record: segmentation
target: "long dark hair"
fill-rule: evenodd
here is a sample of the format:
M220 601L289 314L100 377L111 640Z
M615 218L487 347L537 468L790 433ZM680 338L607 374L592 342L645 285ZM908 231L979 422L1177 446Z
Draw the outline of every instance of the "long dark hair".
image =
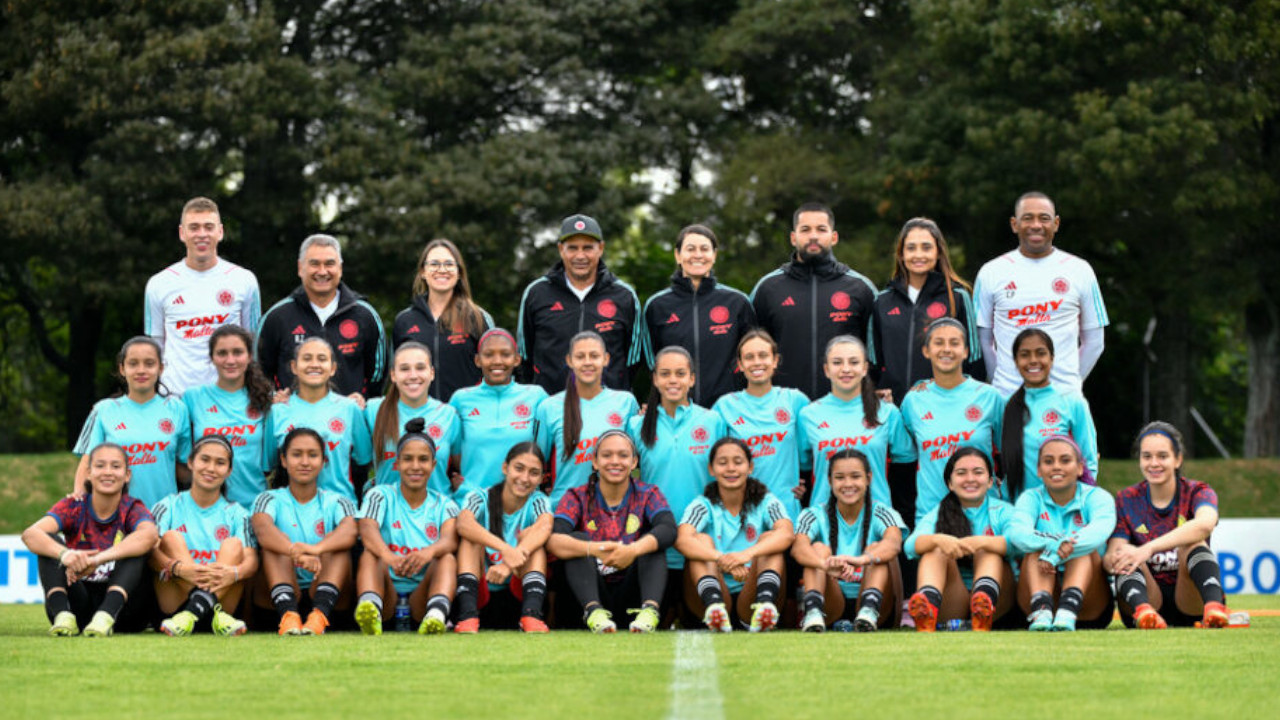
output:
M905 241L912 229L924 229L931 235L937 247L938 255L936 270L942 276L948 294L949 306L949 315L953 317L957 315L954 288L957 285L971 291L970 285L956 273L950 261L948 246L944 236L936 222L926 217L914 217L905 222L898 235L894 252L896 261L893 279L905 282L909 276L903 256Z
M383 400L375 417L372 439L375 457L380 456L388 442L394 442L400 434L399 404L401 397L398 387L389 377ZM417 350L425 353L429 364L433 364L434 360L429 348L417 341L406 341L396 349L392 359L392 367L394 367L396 357L407 350Z
M87 455L91 466L93 457L101 450L113 450L120 453L125 462L126 472L131 472L129 468L129 455L122 445L112 442L103 442L92 448ZM90 480L86 477L82 484L83 493L87 496L92 494L92 485ZM124 495L128 493L129 481L126 481L122 487L121 494Z
M162 382L163 368L163 349L158 341L148 336L142 335L132 337L122 345L116 356L114 370L121 384L119 390L110 397L122 397L128 394L128 380L120 369L124 363L129 349L136 345L147 345L154 349L160 369L157 375L154 391L157 395L168 396L169 392Z
M456 265L458 280L440 317L436 319L439 327L444 327L448 333L465 332L473 337L478 338L484 332L485 326L483 313L472 299L466 267L460 251L452 241L444 238L437 238L428 242L421 253L416 268L412 290L415 297L429 293L429 287L422 275L429 253L435 248L444 248L450 253Z
M288 432L282 441L279 453L279 461L271 476L269 485L272 489L288 487L290 479L287 470L284 466L284 459L290 447L299 437L306 436L313 438L321 449L322 464L328 461L325 443L321 435L313 429L306 427L298 426Z
M957 495L950 488L940 503L936 525L936 532L959 538L968 537L973 534L972 526ZM966 446L958 449L948 460L944 468L944 482L948 484L958 461L966 457L977 456L983 460L989 475L994 471L992 461L985 452L977 448Z
M875 428L881 424L878 418L880 403L875 384L871 379L869 371L862 377L859 391L866 428ZM869 370L869 361L866 347L863 341L851 335L840 335L831 339L827 344L824 353L824 363L828 362L831 351L834 347L841 344L853 344L862 352L864 365Z
M488 531L498 537L502 537L504 526L502 495L506 480L505 475L502 481L493 485L487 493L488 515ZM537 444L531 441L523 441L513 446L508 452L503 463L509 463L521 454L531 454L538 460L545 470L546 464L545 457Z
M194 438L192 443L191 450L188 457L188 463L193 462L200 448L204 445L212 443L218 445L226 450L228 454L228 467L229 471L228 478L225 478L219 489L220 495L225 498L227 494L227 488L230 471L234 466L234 450L230 442L226 438L221 435L215 434L208 434Z
M1176 427L1169 423L1162 421L1152 421L1143 427L1136 436L1132 450L1134 457L1139 457L1141 441L1147 436L1154 434L1164 436L1170 440L1175 455L1183 455L1184 443L1182 434ZM1180 463L1175 472L1175 480L1183 480L1182 466Z
M571 458L580 439L582 428L582 419L579 394L576 383L576 375L571 371L567 377L563 408L562 433L562 456L565 461ZM599 343L603 351L607 354L607 346L600 335L592 331L582 331L572 337L569 344L569 354L572 355L573 349L578 343L585 341L593 341Z
M247 330L237 325L227 324L219 327L211 335L209 341L209 358L213 358L216 345L224 338L231 337L240 339L248 352L249 360L245 373L244 383L249 399L249 409L263 415L271 409L274 387L257 361L253 356L254 338Z
M1009 495L1010 502L1015 502L1025 486L1024 428L1031 418L1026 401L1026 388L1024 382L1010 398L1005 407L1002 422L1001 444L1000 448L1004 458L1003 465L1004 479ZM1036 328L1028 328L1023 330L1016 336L1012 346L1012 354L1015 359L1022 344L1032 337L1040 338L1046 345L1052 358L1055 354L1055 348L1051 337L1043 330Z
M643 418L640 436L642 443L650 449L656 441L656 434L658 414L661 410L661 393L655 380L652 386ZM665 355L680 355L686 360L691 374L695 372L693 358L687 350L680 346L673 345L662 348L655 357L654 370Z
M745 482L743 506L739 514L740 528L744 523L749 513L764 500L768 492L767 486L750 474ZM712 446L708 454L708 466L713 465L718 452L724 447L732 445L741 449L750 464L752 458L750 449L746 442L739 438L726 436L719 439ZM718 486L718 481L713 479L704 488L703 495L714 504L724 505Z
M829 458L828 471L828 481L832 491L827 503L827 515L831 553L833 556L838 554L839 530L838 504L831 478L837 461L851 459L861 462L867 478L867 488L864 494L862 514L863 522L860 545L864 553L867 543L872 517L872 488L871 465L866 455L855 448L843 448L835 453Z

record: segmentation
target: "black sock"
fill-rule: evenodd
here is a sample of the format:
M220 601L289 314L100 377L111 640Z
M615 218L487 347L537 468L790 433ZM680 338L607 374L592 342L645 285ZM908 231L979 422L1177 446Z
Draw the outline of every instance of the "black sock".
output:
M756 588L756 602L761 603L775 603L781 586L781 577L776 571L766 570L758 574Z
M883 598L883 594L879 589L873 588L868 588L862 593L861 602L861 607L865 608L869 608L873 610L879 615Z
M478 578L472 573L463 573L458 575L457 580L456 600L457 604L457 617L458 621L478 618L479 614L478 602L479 582Z
M1207 547L1201 546L1193 549L1189 554L1186 561L1188 573L1199 591L1203 602L1208 603L1212 602L1225 603L1225 596L1219 579L1220 569L1213 552Z
M978 577L973 583L971 595L983 594L987 595L993 608L998 604L1000 592L1000 586L998 581L994 577Z
M1121 576L1116 578L1116 592L1119 599L1126 603L1132 610L1144 604L1149 604L1149 597L1145 577L1139 569L1128 575Z
M718 578L711 575L706 575L699 579L697 585L697 590L700 598L704 606L709 606L716 603L723 603L723 596Z
M110 615L113 619L117 618L128 597L118 589L112 589L107 592L104 600L98 610L104 612Z
M205 590L198 588L193 588L189 594L187 602L184 609L193 613L196 617L198 621L206 617L217 603L217 598L211 593Z
M1067 611L1078 616L1083 603L1084 595L1083 591L1079 588L1075 587L1068 587L1063 590L1059 597L1059 610Z
M937 588L931 585L927 585L920 588L919 593L925 596L928 601L935 609L940 608L942 601L942 592Z
M271 588L270 594L272 603L278 614L282 617L288 612L298 612L298 605L296 596L291 585L282 583Z
M322 583L317 585L313 597L313 603L314 609L322 614L327 618L330 616L339 597L340 593L339 589L334 585L330 583Z
M45 608L51 622L55 618L59 612L70 611L70 606L68 594L62 590L47 593L45 600Z
M427 601L427 611L434 609L438 609L446 619L449 616L451 605L450 599L443 595L434 595Z
M803 600L804 611L807 613L813 610L823 611L825 602L824 595L821 591L813 590L808 590L804 593Z
M1040 591L1033 594L1030 600L1030 609L1033 614L1041 610L1053 611L1053 603L1051 593L1044 591Z
M522 578L522 586L523 597L521 614L525 617L531 617L539 619L543 618L543 608L546 591L546 576L540 571L529 571Z

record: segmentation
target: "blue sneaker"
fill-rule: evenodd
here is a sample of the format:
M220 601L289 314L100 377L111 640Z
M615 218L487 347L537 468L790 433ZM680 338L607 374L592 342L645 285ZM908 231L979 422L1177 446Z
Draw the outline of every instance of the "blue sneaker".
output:
M1052 631L1059 632L1074 632L1076 629L1076 620L1077 618L1076 613L1059 608L1052 624Z
M1041 609L1032 613L1028 618L1030 622L1028 630L1035 632L1045 632L1052 630L1053 620L1053 615L1051 611L1047 609Z

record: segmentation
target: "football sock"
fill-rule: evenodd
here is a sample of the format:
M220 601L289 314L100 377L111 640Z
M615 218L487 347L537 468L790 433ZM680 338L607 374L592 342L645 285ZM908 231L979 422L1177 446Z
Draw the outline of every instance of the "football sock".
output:
M523 595L521 615L527 617L542 618L546 589L546 576L540 571L529 571L523 576L521 584Z
M450 599L443 595L434 595L428 600L426 608L429 613L433 609L439 610L442 615L447 618L449 616L451 605Z
M272 603L278 614L282 617L288 612L298 612L298 605L296 596L291 585L282 583L272 587L270 593Z
M68 594L65 590L60 589L49 592L46 596L45 601L45 609L51 621L56 617L58 613L65 611L70 611L70 606Z
M718 578L711 575L707 575L702 577L698 580L697 587L698 594L704 606L708 606L717 603L723 603L723 596Z
M1063 590L1059 597L1059 609L1065 611L1072 613L1073 616L1078 616L1084 599L1084 593L1080 588L1074 587L1068 587Z
M330 616L339 597L340 593L339 589L334 585L330 583L321 583L316 588L313 597L313 601L314 609L320 612L327 618Z
M196 616L197 620L205 618L207 614L211 612L213 608L217 603L217 598L211 593L205 590L198 588L193 588L188 596L188 600L184 608Z
M1045 610L1051 612L1053 611L1053 603L1051 593L1044 591L1034 592L1030 599L1030 609L1033 614L1041 610Z
M861 607L870 609L875 611L878 615L880 611L883 598L883 594L879 589L873 588L869 588L862 593L861 602Z
M478 599L479 583L477 576L471 573L463 573L458 575L456 596L457 608L457 620L464 620L479 617Z
M383 609L383 600L380 594L375 592L364 592L359 596L357 604L364 602L370 602L377 608L380 613Z
M1189 575L1194 582L1200 593L1203 602L1208 602L1225 603L1225 596L1219 578L1220 570L1219 565L1212 551L1207 547L1200 546L1193 549L1189 554L1186 562Z
M942 592L937 588L931 585L927 585L920 588L919 593L925 596L928 601L935 609L940 608L942 601Z
M776 571L770 570L766 570L758 574L756 588L756 601L760 603L776 603L781 584L781 580L780 576Z
M971 594L984 594L988 596L993 607L995 607L998 603L1000 592L1000 587L999 583L995 578L989 577L979 577L973 583Z
M1117 578L1117 594L1121 600L1127 604L1131 609L1135 609L1144 604L1149 604L1149 598L1145 578L1142 571L1138 570Z
M815 590L809 590L804 593L803 600L803 605L805 613L814 610L822 611L824 606L824 596L822 592Z
M107 592L104 600L99 608L99 612L104 612L111 616L113 619L117 618L126 603L127 597L124 592L117 589L112 589Z

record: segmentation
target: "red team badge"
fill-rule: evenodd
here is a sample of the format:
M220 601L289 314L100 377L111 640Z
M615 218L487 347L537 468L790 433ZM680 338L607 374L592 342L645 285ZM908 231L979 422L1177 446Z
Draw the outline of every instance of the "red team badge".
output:
M1051 286L1053 291L1057 294L1062 295L1068 293L1070 286L1068 282L1065 278L1059 277L1054 279Z
M599 302L597 306L597 311L600 316L607 319L610 319L615 317L617 313L617 307L613 301L608 299L606 299Z
M443 434L443 430L438 424L432 423L426 430L427 434L434 440L438 440L442 438Z
M328 426L330 431L336 434L340 434L344 432L345 426L341 420L337 418L334 418L329 421Z
M166 434L172 434L174 431L174 424L170 419L166 418L159 421L159 427L160 431Z
M514 414L519 418L524 419L529 417L531 412L528 405L521 403L514 407Z
M983 415L982 410L976 405L970 405L965 411L965 418L971 422L977 422L982 419Z
M580 231L585 230L586 226L584 221L580 220L575 222L574 228Z
M225 541L230 535L230 531L226 525L219 525L215 531L215 538L220 542Z
M433 542L437 540L438 536L438 527L434 524L428 524L425 528L425 532L426 536L429 540Z
M250 407L246 411L246 417L251 420L256 420L262 418L262 412L256 408Z
M314 529L316 534L321 537L323 537L326 535L325 526L323 520L319 520L316 524Z
M775 412L775 420L780 424L789 424L791 417L789 412L784 408L778 408Z
M1048 425L1055 425L1060 422L1061 418L1057 411L1051 409L1045 413L1042 419L1043 424Z
M946 306L940 302L933 302L927 306L926 313L930 319L937 319L942 317L946 314L947 310Z
M709 434L705 428L700 425L693 430L691 435L695 442L705 442L708 438Z
M849 295L842 291L836 291L831 297L831 303L834 308L838 310L844 310L848 309L851 303L851 299Z
M747 524L745 529L746 537L749 542L753 542L756 540L757 534L756 528L751 524Z
M227 307L232 305L234 301L234 295L228 290L219 290L216 296L217 303L222 306Z
M616 428L622 426L623 422L622 416L618 412L613 412L608 416L607 421L609 425Z
M357 337L359 333L359 327L356 321L348 319L341 322L339 326L339 331L342 337L349 340Z
M710 311L709 316L712 322L718 324L723 324L729 320L729 310L724 306L715 306Z

